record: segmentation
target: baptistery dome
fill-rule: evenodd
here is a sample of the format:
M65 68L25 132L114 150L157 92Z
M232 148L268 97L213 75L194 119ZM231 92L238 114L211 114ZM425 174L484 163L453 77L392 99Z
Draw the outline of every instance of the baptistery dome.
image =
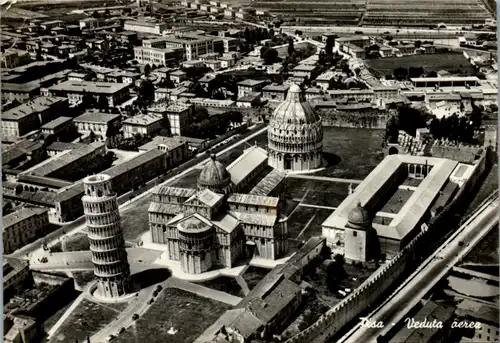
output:
M269 165L274 168L284 171L304 171L316 169L320 167L322 162L322 146L323 134L321 118L314 110L310 104L303 100L300 89L297 85L293 85L289 88L286 100L279 105L274 111L269 123L268 131Z
M216 160L216 155L212 154L210 160L206 163L201 172L198 178L197 182L199 190L205 189L209 189L217 193L224 194L228 193L230 189L230 175L225 167L221 163Z

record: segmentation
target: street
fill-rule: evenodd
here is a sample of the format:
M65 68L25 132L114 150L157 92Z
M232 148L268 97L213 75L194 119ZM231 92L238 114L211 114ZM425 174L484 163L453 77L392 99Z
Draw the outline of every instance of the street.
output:
M432 288L442 278L487 234L498 221L498 197L496 197L481 208L461 227L433 254L379 307L367 316L371 321L384 323L384 328L372 328L362 327L359 323L343 337L337 341L341 343L376 342L378 337L385 334L409 312ZM458 242L469 242L461 246Z

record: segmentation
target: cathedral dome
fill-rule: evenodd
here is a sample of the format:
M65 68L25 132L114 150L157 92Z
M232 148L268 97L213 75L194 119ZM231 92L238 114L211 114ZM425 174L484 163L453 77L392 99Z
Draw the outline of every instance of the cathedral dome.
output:
M286 100L276 107L272 115L271 122L276 124L287 125L291 124L296 125L312 124L317 122L319 118L312 107L308 102L303 101L301 94L301 91L298 85L294 84L289 88Z
M352 209L351 210L348 215L348 223L350 227L359 228L367 228L370 224L370 216L367 210L358 202L357 206Z
M225 167L221 163L216 160L216 155L211 153L211 158L209 162L205 164L198 178L198 188L202 189L206 188L211 189L217 193L221 193L224 188L229 185L230 181L230 175Z
M210 229L210 226L204 222L194 216L180 223L178 226L179 231L186 233L198 233L206 231Z

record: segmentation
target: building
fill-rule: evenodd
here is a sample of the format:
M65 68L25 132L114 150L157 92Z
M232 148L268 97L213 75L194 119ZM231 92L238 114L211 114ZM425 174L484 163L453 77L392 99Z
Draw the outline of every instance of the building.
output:
M15 49L10 49L0 54L0 63L2 68L13 68L24 65L30 63L31 59L30 58L30 54L26 51Z
M498 324L499 318L499 311L496 306L487 304L486 302L479 302L471 298L463 300L459 303L455 312L459 320L480 325L480 327L473 330L472 338L464 337L462 342L498 342L499 338L499 328Z
M316 77L316 86L324 90L325 91L329 89L331 84L334 81L336 73L332 71L328 71Z
M44 145L42 142L29 140L25 139L9 146L4 148L5 150L2 151L2 166L10 168L25 168L36 164L42 161L46 157L46 153Z
M3 225L3 240L4 254L9 254L42 236L49 223L48 213L47 209L34 207L26 207L3 217L2 221Z
M61 113L65 113L68 109L68 100L60 97L39 97L6 111L2 112L2 137L20 137L32 131L40 128L40 126L57 118Z
M189 32L191 33L180 33L164 37L166 48L183 48L185 60L189 61L198 59L198 56L208 53L224 53L224 41L219 37L204 35Z
M148 109L148 113L153 114L159 114L168 119L171 135L182 135L185 129L189 126L194 109L194 105L183 103L174 103L169 105L160 103L152 105Z
M177 70L172 72L169 75L171 81L175 83L173 84L179 84L185 80L187 79L187 73L181 70Z
M257 80L247 79L243 81L237 83L238 89L238 98L244 97L246 95L250 93L253 93L260 92L265 85L266 85L267 81L261 80Z
M70 134L74 131L75 127L73 123L73 118L62 116L46 124L41 127L41 132L46 134L51 135L58 137Z
M166 49L156 48L134 47L134 58L141 64L157 65L161 65L165 66L182 60L184 51L180 48L170 48Z
M112 83L88 81L73 81L69 80L47 88L48 95L67 97L71 105L80 103L83 99L85 95L92 95L98 104L102 97L103 98L107 99L109 107L114 107L120 104L129 97L129 89L130 85L125 83Z
M452 341L452 336L454 329L451 327L454 319L454 307L451 307L439 304L429 300L425 304L413 317L414 321L420 323L434 323L438 322L442 324L442 328L420 327L422 328L409 328L405 323L401 330L397 332L395 336L391 338L390 342L407 343L411 343L415 342L424 343L444 343Z
M96 112L88 112L79 116L74 119L74 123L79 133L85 136L89 136L93 132L96 138L100 140L105 140L108 129L113 127L117 127L121 120L121 116L117 114L113 114Z
M249 93L244 96L237 99L236 103L237 107L250 108L258 106L261 102L260 99L260 93L256 92L258 93Z
M16 314L3 321L12 323L4 328L5 333L3 342L8 343L33 343L39 340L41 336L41 332L39 332L39 326L36 322L35 318L27 316L20 314Z
M154 23L142 21L128 20L124 22L124 30L142 33L161 35L168 27L168 23Z
M433 157L416 156L399 154L395 150L392 155L387 156L355 189L322 224L322 235L327 238L327 242L334 253L343 254L346 260L367 261L374 256L369 253L374 253L378 249L390 259L404 248L420 231L420 226L431 217L431 210L434 204L439 203L443 206L447 205L453 198L454 192L444 191L448 184L453 182L450 178L459 162ZM404 189L403 183L408 180L418 180L418 186L414 189Z
M130 289L131 284L129 267L123 234L120 224L120 217L116 195L111 188L111 181L109 176L104 174L97 174L83 179L85 194L82 199L88 232L88 238L92 255L92 261L94 265L94 275L98 278L97 285L98 296L107 299L118 298L126 294Z
M27 286L32 284L33 282L29 268L29 262L25 260L14 258L4 258L3 267L3 278L4 300L5 304L9 299Z
M48 159L38 164L31 168L27 169L20 173L20 175L33 175L37 176L58 178L65 180L75 172L75 167L79 171L86 170L92 166L92 161L98 156L102 156L107 152L103 142L94 142L74 150L70 150L60 155Z
M179 136L169 137L159 136L155 136L152 141L145 144L139 147L139 151L148 151L156 149L167 153L167 162L168 166L176 166L180 164L184 161L191 155L189 147L188 142Z
M277 101L285 101L290 85L286 84L279 85L275 84L271 84L262 88L262 99L264 100Z
M239 159L226 168L212 155L210 161L205 165L198 178L198 189L180 188L163 186L155 191L149 210L150 226L153 242L165 245L168 259L180 262L183 272L191 274L198 274L220 267L232 267L237 260L244 256L257 256L268 259L277 259L288 250L286 219L280 217L279 198L235 193L250 183L266 164L266 158L260 160L258 156L267 157L266 151L256 146L246 150Z
M493 150L496 151L498 150L498 127L494 125L485 125L484 142L484 146L487 147L492 147Z
M155 95L154 102L157 102L161 100L162 99L169 99L171 91L171 89L163 88L156 88L154 94Z
M81 30L88 29L94 29L98 27L99 27L99 20L95 18L90 17L88 18L87 18L79 20L79 26Z
M270 119L268 133L269 165L272 167L282 171L303 171L317 169L322 165L323 130L322 129L321 117L317 115L309 103L303 101L300 88L296 85L293 85L289 88L286 100L276 107Z
M134 117L130 117L123 121L122 125L124 137L127 138L131 138L140 133L143 136L151 136L160 131L163 127L163 116L159 114L140 114Z
M469 76L465 77L455 76L457 77L451 76L453 77L430 77L412 78L410 79L412 83L415 88L436 88L434 87L443 88L466 87L475 87L479 85L480 81L476 76Z

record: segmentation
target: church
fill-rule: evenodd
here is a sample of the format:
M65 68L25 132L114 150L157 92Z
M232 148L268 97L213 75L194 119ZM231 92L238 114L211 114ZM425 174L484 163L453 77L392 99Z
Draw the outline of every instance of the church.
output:
M153 200L149 208L149 220L152 242L165 245L169 260L180 261L183 272L197 274L218 268L233 267L238 259L256 257L275 260L285 256L288 251L287 217L283 215L281 210L284 200L286 172L293 171L302 171L319 167L322 159L322 134L321 121L309 104L301 100L299 86L291 86L286 100L276 108L268 128L269 152L257 146L250 147L226 168L216 158L214 153L204 166L197 180L197 189L162 186L154 191ZM274 169L258 181L258 177L269 165Z

